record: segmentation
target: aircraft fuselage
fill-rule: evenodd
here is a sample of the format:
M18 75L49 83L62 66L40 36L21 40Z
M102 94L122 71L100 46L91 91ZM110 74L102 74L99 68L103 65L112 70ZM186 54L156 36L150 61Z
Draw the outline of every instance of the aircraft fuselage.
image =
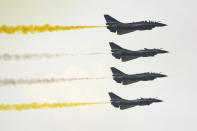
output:
M156 76L146 75L124 75L120 76L113 76L113 79L120 82L117 82L120 83L123 81L131 80L134 81L144 81L153 80L157 77Z
M156 26L152 24L147 24L143 23L139 24L135 23L115 23L117 24L113 24L109 25L108 23L107 27L108 29L121 30L150 30Z
M117 55L121 57L127 57L131 56L144 57L153 56L159 53L152 51L146 51L142 50L136 51L126 51L122 50L121 52L121 50L117 51L113 51L112 49L113 54L112 52L112 55Z
M113 101L112 104L118 106L132 106L130 105L136 106L140 106L149 105L153 103L152 101L144 100L136 99L138 100L127 100Z

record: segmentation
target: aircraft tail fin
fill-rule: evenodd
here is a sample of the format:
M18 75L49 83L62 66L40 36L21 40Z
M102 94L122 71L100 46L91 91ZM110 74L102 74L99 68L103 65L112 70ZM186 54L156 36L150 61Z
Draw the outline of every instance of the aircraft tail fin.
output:
M113 42L109 42L109 44L112 50L116 50L123 49L123 48Z
M112 17L108 15L104 15L105 19L107 23L105 24L115 23L119 23L119 21Z
M109 95L111 100L109 101L114 101L122 99L122 98L111 92L109 92Z
M124 75L126 73L123 73L123 72L119 70L114 67L111 67L111 70L113 74L113 75L117 76L115 75Z

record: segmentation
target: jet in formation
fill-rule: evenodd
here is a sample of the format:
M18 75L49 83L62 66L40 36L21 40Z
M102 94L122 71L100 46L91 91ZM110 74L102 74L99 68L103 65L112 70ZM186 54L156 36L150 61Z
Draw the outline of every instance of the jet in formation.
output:
M153 103L161 102L163 101L155 98L143 98L132 100L127 100L122 98L111 92L109 92L109 95L111 99L110 101L113 106L117 108L120 108L122 110L130 108L137 106L142 106L149 105Z
M161 49L150 49L144 48L143 50L139 50L135 51L125 49L116 44L112 42L109 42L109 44L111 48L112 55L117 59L121 59L122 62L124 62L135 59L141 57L148 57L152 56L152 57L158 54L167 53L169 52Z
M147 21L143 21L128 23L124 23L120 22L114 18L108 15L104 15L106 21L107 29L108 29L112 32L116 33L116 31L118 35L120 35L136 31L137 30L151 30L156 27L161 27L166 26L168 25L159 22Z
M133 74L129 75L122 72L114 67L111 67L111 70L113 74L112 77L113 75L113 80L114 80L118 83L122 83L123 85L127 85L141 81L146 81L153 80L160 77L166 77L168 76L160 73L149 73L149 72L137 74Z

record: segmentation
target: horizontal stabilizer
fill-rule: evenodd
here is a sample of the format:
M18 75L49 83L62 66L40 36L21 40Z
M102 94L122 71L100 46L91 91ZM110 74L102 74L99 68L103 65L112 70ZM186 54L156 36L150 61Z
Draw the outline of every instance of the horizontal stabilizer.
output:
M120 59L121 58L120 55L113 53L112 54L116 59Z
M111 102L111 103L114 107L119 108L120 106L120 104L119 103Z
M114 76L115 74L115 76L118 75L122 75L126 74L122 72L114 67L111 67L111 70Z

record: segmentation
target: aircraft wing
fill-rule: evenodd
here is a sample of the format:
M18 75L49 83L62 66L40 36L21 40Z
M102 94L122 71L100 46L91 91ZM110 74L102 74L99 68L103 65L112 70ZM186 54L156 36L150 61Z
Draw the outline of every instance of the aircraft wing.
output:
M140 56L127 56L125 57L121 57L121 60L124 62L138 58Z
M126 85L138 82L138 80L123 80L122 83L124 85Z
M117 30L117 34L120 35L129 33L134 31L136 30L129 29L125 30L127 29L123 30L124 29L120 30L121 29Z
M136 105L124 105L119 107L121 108L120 109L122 110L134 107Z
M136 52L131 50L125 49L124 50L123 48L122 53L129 53L134 52L132 53Z

